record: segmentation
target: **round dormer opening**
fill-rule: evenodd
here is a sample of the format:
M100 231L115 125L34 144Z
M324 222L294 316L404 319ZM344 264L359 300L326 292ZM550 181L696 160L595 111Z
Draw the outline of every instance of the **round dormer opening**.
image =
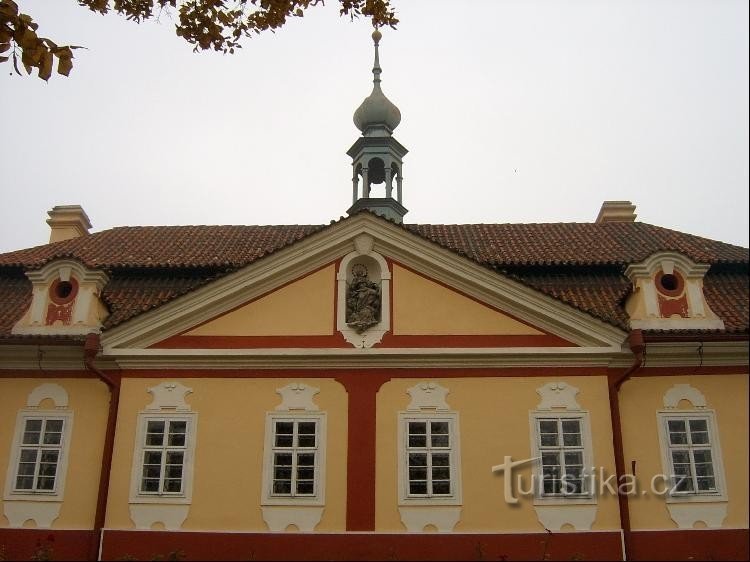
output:
M662 271L656 276L656 286L658 291L663 294L669 296L677 296L683 293L685 283L683 277L676 271L668 274Z
M54 281L50 287L49 292L50 299L56 304L66 304L72 302L76 297L78 290L78 282L73 278L68 279L70 280L65 281L58 279Z

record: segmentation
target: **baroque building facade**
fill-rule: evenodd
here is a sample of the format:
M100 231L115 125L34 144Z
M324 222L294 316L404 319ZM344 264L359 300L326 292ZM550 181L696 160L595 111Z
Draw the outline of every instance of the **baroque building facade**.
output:
M0 467L5 471L0 506L0 547L8 558L27 558L41 547L64 559L146 558L181 551L190 559L748 559L748 249L637 222L630 202L606 202L592 223L447 225L404 224L402 173L405 149L392 135L402 116L381 90L377 31L373 90L354 115L362 136L351 146L353 201L348 217L326 226L120 227L89 234L90 220L79 206L63 206L50 210L51 243L0 255Z

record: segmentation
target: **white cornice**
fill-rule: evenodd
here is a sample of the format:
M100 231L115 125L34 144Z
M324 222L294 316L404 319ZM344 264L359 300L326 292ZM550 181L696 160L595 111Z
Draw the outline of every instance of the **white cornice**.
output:
M25 370L32 369L41 371L50 370L84 370L83 353L81 344L74 346L65 346L57 345L53 346L25 345L0 345L0 369L20 369Z
M581 346L606 347L619 351L626 336L625 332L542 293L494 272L382 219L363 213L310 236L239 270L103 333L102 340L105 356L120 348L146 347L185 330L245 303L353 251L355 237L364 232L375 239L375 250L445 284Z

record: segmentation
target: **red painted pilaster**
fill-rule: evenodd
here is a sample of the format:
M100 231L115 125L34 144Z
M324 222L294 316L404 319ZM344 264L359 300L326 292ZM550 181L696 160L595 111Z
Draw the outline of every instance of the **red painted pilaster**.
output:
M378 389L391 378L385 375L356 374L339 375L335 379L344 386L348 394L348 436L347 459L347 504L346 531L375 531L375 480L376 458L376 400Z

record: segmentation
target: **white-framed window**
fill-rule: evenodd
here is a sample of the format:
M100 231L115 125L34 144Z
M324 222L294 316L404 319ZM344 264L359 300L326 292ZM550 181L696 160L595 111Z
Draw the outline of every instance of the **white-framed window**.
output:
M322 412L307 412L303 414L283 413L267 413L265 439L262 501L264 505L323 505L325 500L325 463L326 415Z
M10 499L61 500L63 495L73 416L70 411L21 410L17 418L15 435L6 485L6 499Z
M663 465L670 484L667 501L714 501L726 499L721 453L714 412L706 409L693 411L662 411L657 413Z
M153 503L190 503L192 491L192 478L195 443L196 413L173 414L155 413L141 413L138 420L131 486L131 501Z
M591 438L588 412L581 411L562 413L546 411L536 411L531 413L532 456L537 458L534 484L535 500L548 503L576 501L586 503L594 498L589 476L592 464Z
M454 412L434 413L400 412L399 417L399 476L400 504L405 505L456 505L461 503L460 452L458 414Z

